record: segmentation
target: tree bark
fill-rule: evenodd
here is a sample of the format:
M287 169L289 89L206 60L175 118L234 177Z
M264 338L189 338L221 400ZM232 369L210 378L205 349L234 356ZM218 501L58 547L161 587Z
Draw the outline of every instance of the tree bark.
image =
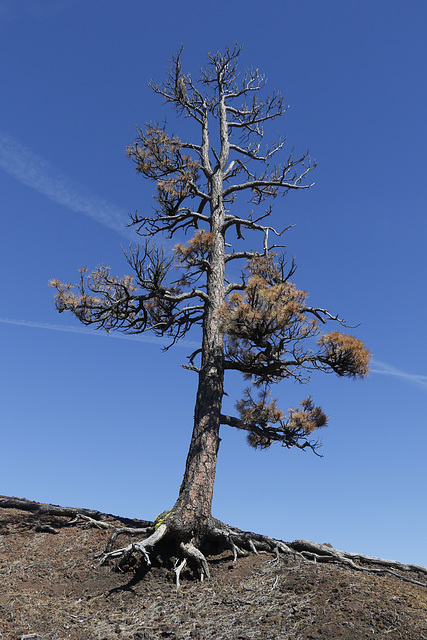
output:
M178 499L173 509L173 520L175 524L181 531L196 532L201 531L211 515L211 508L219 442L219 416L221 412L221 404L223 392L223 372L221 358L215 357L213 352L211 357L206 359L199 376L199 383L198 387L193 431L187 459L184 477Z
M211 216L210 231L212 238L209 250L209 268L207 274L207 300L203 324L202 357L195 408L193 433L188 453L185 472L178 499L171 513L172 527L176 526L183 533L203 539L203 532L207 530L210 519L219 443L219 434L224 382L224 337L219 328L218 310L225 301L225 246L223 230L224 221L223 186L223 167L225 163L218 164L211 178Z

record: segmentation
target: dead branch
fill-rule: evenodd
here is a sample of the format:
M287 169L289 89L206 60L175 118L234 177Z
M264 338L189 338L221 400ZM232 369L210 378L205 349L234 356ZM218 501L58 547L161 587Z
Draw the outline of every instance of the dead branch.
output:
M105 514L95 510L81 508L67 507L63 507L45 504L29 501L22 499L0 497L0 508L9 508L33 512L41 515L45 515L75 517L83 514L95 520L101 520L105 518Z

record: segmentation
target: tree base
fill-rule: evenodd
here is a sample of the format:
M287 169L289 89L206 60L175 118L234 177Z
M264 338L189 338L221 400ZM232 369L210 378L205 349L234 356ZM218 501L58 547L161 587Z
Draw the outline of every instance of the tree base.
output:
M182 531L172 519L152 527L147 527L144 531L147 537L131 543L124 547L113 549L114 544L118 536L122 534L141 534L141 530L132 530L126 527L113 530L99 564L104 564L116 559L116 569L121 570L138 569L142 566L150 568L154 558L158 558L168 556L173 563L173 569L177 586L179 586L181 573L188 566L201 581L210 578L210 572L207 556L220 554L227 549L232 550L234 563L241 556L251 553L269 552L275 554L292 552L288 546L281 541L257 534L243 531L227 525L211 517L206 524L197 526L197 536L189 536L187 532Z
M115 562L115 567L119 572L132 571L143 574L150 570L152 565L159 564L169 567L174 573L176 584L179 588L182 573L188 567L194 576L201 581L210 577L210 570L207 557L217 555L228 549L232 552L234 563L241 556L250 554L269 553L277 557L281 555L297 555L310 563L330 563L339 564L351 570L380 574L389 574L398 579L427 588L427 568L416 565L410 565L335 549L329 545L300 540L285 542L251 532L245 532L239 529L225 524L213 518L197 528L197 536L190 536L187 531L181 530L172 517L166 517L157 524L146 521L139 521L140 527L123 526L118 528L105 520L105 515L97 511L61 507L12 498L0 497L0 508L12 508L29 511L43 515L70 517L68 525L82 524L112 531L104 551L99 554L99 565ZM137 542L130 542L127 546L114 548L118 537L125 534L138 537ZM51 534L58 533L52 526L41 526L34 530ZM404 575L416 572L421 580Z
M178 589L182 572L188 565L200 581L211 578L207 556L219 554L227 549L231 550L234 563L241 556L251 554L270 553L278 557L282 554L287 555L298 555L307 562L340 564L353 570L379 574L389 574L401 580L427 588L427 583L402 575L406 572L416 572L421 576L427 576L427 568L338 550L327 544L319 544L304 540L296 540L288 543L266 536L237 529L212 518L202 529L199 525L198 540L181 534L176 525L164 522L157 527L148 527L145 531L147 537L137 542L132 542L125 547L112 550L116 538L122 533L141 533L141 530L117 529L113 531L99 564L104 564L116 559L116 568L122 571L131 569L138 570L142 568L149 570L152 564L152 559L168 558L175 574L175 581Z

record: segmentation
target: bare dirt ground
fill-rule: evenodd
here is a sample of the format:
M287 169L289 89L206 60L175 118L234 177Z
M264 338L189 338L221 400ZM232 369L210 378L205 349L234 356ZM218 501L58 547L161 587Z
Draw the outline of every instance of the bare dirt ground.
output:
M98 566L98 554L104 551L110 532L89 527L83 523L69 525L71 518L36 514L18 509L0 508L0 639L7 640L41 638L48 640L155 640L163 638L174 640L353 640L365 639L392 640L427 640L427 588L401 581L393 576L362 573L342 566L309 563L296 554L279 559L263 554L240 558L234 565L229 554L209 558L212 580L201 583L193 579L190 573L181 576L182 586L177 591L170 568L159 566L144 575L116 572L109 566ZM56 529L57 534L34 530L42 524ZM107 515L105 520L123 526L124 520ZM408 577L425 583L425 577L413 571ZM119 545L127 544L130 539L123 536Z

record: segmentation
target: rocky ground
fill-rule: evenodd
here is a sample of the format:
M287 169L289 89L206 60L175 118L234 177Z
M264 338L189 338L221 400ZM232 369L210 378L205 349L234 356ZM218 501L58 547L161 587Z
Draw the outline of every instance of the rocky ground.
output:
M201 583L193 579L190 573L183 574L181 588L176 590L173 573L166 567L158 566L145 575L116 572L109 566L98 566L98 555L105 547L110 532L93 528L82 522L70 526L71 517L43 515L13 508L0 508L0 640L36 639L55 640L156 640L162 638L177 640L353 640L372 638L380 640L427 640L427 588L402 581L391 575L375 575L336 565L310 563L295 553L279 560L264 554L247 556L234 563L229 553L209 558L212 580ZM426 576L414 571L404 576L427 584ZM131 523L107 515L105 521L122 525ZM122 537L119 545L126 544L130 538ZM48 532L50 526L58 533Z

